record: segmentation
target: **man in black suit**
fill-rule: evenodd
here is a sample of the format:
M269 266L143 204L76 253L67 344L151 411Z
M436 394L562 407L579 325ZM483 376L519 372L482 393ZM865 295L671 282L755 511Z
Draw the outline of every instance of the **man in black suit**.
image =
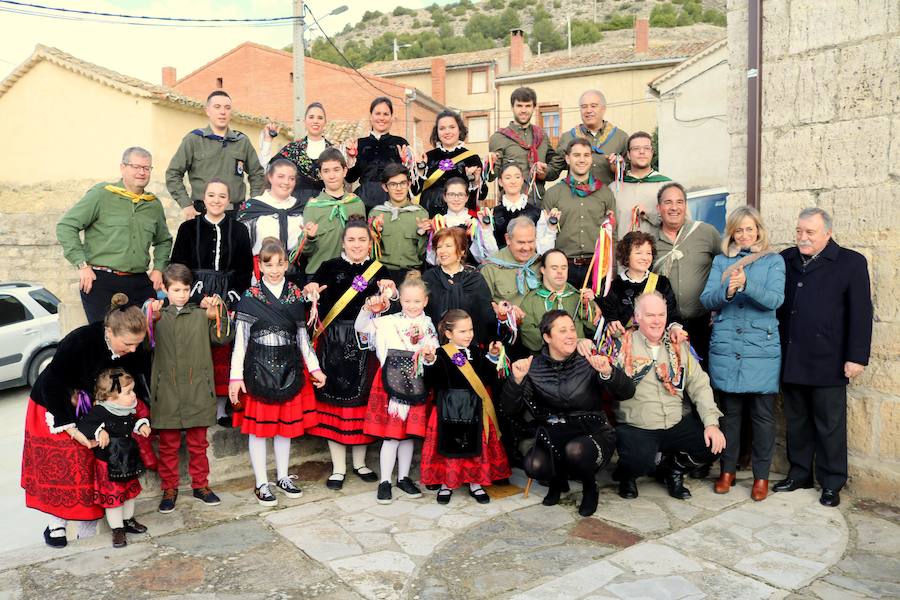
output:
M787 433L787 454L791 465L787 478L773 486L775 493L813 487L813 465L815 461L815 476L822 488L820 502L826 506L836 506L840 503L839 491L847 481L846 389L850 380L862 373L869 358L872 330L873 312L866 259L860 253L841 247L832 238L832 220L827 212L818 208L807 208L800 213L796 230L796 246L782 251L786 267L785 301L778 310L782 348L782 387Z

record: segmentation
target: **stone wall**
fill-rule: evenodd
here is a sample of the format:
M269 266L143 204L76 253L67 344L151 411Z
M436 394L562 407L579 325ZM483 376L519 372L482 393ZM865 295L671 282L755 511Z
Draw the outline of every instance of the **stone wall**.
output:
M836 242L865 254L869 262L875 315L871 361L864 374L849 387L848 414L851 490L858 495L871 496L895 503L900 485L900 237L900 211L895 204L900 196L900 51L900 4L895 0L831 0L765 0L764 5L763 55L762 168L761 209L777 245L783 247L792 243L797 213L806 206L819 206L834 215ZM746 201L746 135L747 1L728 0L730 168L730 208Z

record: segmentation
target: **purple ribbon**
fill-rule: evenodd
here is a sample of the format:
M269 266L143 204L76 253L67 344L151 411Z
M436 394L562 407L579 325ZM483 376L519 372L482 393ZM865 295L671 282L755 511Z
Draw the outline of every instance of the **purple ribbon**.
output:
M76 417L79 417L90 412L92 405L91 399L89 395L83 390L79 390L77 393Z
M357 292L361 292L365 290L368 286L368 282L365 278L360 275L354 277L351 285L353 289Z
M457 352L451 356L451 360L453 364L459 367L463 366L467 361L465 354L462 352Z
M442 159L438 164L438 168L443 171L446 172L454 170L455 166L451 159Z

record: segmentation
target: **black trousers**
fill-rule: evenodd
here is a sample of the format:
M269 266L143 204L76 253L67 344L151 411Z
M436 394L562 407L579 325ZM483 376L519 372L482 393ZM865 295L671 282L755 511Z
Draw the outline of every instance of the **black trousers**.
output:
M96 278L88 295L81 291L81 300L89 323L100 321L104 319L110 307L112 296L116 293L123 293L127 295L130 305L141 306L147 299L156 298L156 293L150 280L146 273L141 273L125 275L118 275L106 271L94 270Z
M700 364L704 371L709 372L708 362L710 341L712 330L710 320L712 316L708 313L704 313L703 315L689 319L683 319L681 323L689 336L691 345L701 359Z
M839 490L846 484L848 474L846 385L821 387L791 384L782 384L786 425L787 454L790 464L789 477L801 481L811 481L815 462L815 478L823 488Z
M721 463L723 472L735 473L740 449L742 417L745 405L749 405L749 409L752 426L752 471L755 479L768 479L775 443L774 394L756 394L750 393L736 394L720 392L719 397L724 416L722 420L724 433L726 438L726 447L722 454Z
M705 443L703 434L704 426L698 418L690 414L683 417L679 423L668 429L648 430L625 424L616 425L616 444L619 457L617 476L621 479L634 479L649 473L655 469L657 452L670 453L682 452L688 454L692 462L697 465L710 464L715 458Z
M588 261L581 265L576 265L570 260L568 264L568 273L567 280L574 287L579 290L583 287L585 275L587 276L590 257L588 257Z

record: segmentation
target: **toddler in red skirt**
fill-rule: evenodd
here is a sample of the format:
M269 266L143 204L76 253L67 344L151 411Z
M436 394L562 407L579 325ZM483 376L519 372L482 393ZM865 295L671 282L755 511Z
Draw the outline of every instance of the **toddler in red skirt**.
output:
M104 370L97 378L94 397L96 402L88 414L78 422L77 428L88 440L95 440L99 443L93 450L96 458L94 476L94 502L104 508L107 521L112 529L113 548L126 547L126 533L145 533L148 529L134 519L135 499L142 489L138 478L145 470L134 434L148 438L151 432L148 419L136 417L137 398L134 390L135 380L122 368Z

